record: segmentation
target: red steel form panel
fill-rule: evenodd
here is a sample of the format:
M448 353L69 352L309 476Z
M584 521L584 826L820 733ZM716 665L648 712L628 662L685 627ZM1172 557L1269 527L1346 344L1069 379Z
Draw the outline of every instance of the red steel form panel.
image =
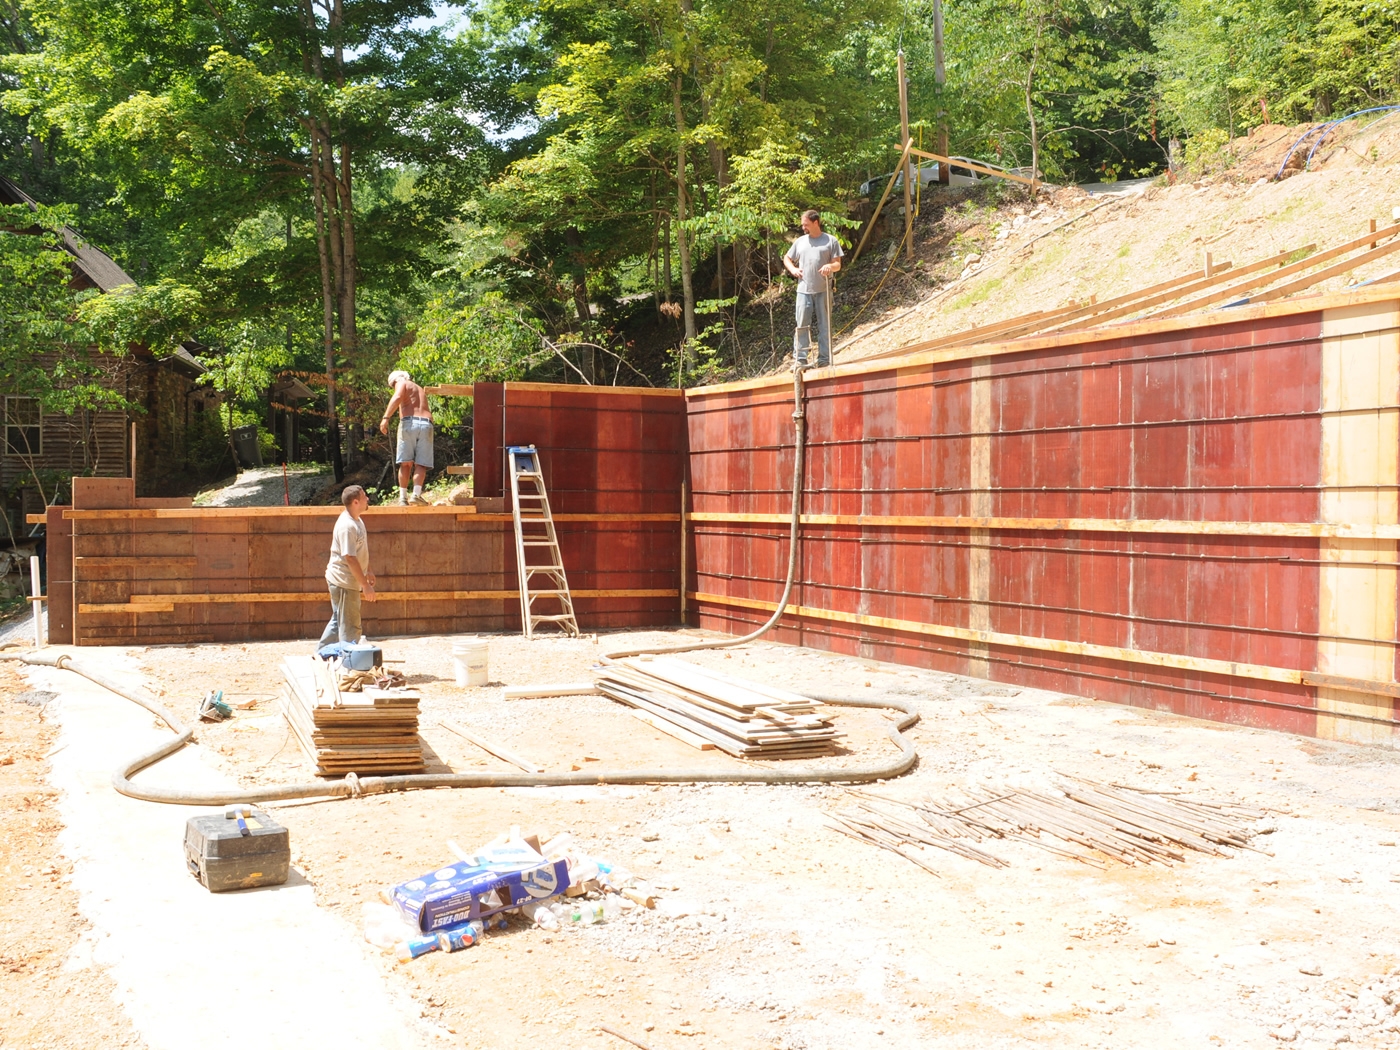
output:
M559 521L556 528L571 590L665 590L674 596L574 598L581 626L607 628L671 624L679 621L680 500L685 468L685 406L680 390L521 383L506 383L501 400L503 445L536 445L553 514L659 515L664 518L629 517L617 520ZM514 579L514 543L508 547L506 571Z
M1288 534L1212 534L1211 527L1155 531L902 525L860 519L889 516L1251 523L1348 523L1326 507L1358 488L1393 506L1395 477L1353 485L1325 444L1349 445L1340 456L1372 456L1346 430L1349 414L1393 418L1400 393L1387 386L1396 369L1395 304L1371 295L1373 319L1345 320L1346 310L1257 310L1229 322L1142 326L999 347L982 359L961 351L904 363L820 372L809 383L806 514L845 516L805 526L797 602L811 614L785 617L776 634L795 642L1188 714L1309 733L1342 721L1316 711L1328 699L1299 675L1356 662L1354 649L1383 651L1395 667L1394 612L1380 636L1339 614L1337 585L1320 598L1323 574L1372 573L1394 591L1394 572L1368 564L1326 571L1349 541ZM701 625L738 633L761 621L780 592L786 554L787 481L791 467L791 400L784 387L759 382L690 392L689 402L695 582ZM1394 704L1373 692L1350 697L1363 725L1394 717ZM1362 391L1345 370L1372 367L1381 359L1381 393ZM1396 461L1394 430L1378 423L1382 461ZM1360 528L1394 524L1393 511L1355 521ZM1378 560L1395 563L1393 536Z

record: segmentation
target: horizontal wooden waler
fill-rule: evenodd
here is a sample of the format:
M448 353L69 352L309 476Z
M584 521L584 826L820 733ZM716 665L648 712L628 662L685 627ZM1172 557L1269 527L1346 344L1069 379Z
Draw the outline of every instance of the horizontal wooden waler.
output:
M257 592L182 594L150 594L132 595L126 603L85 603L79 605L79 613L123 613L146 614L172 611L175 605L188 605L329 602L325 591L311 592ZM385 602L486 601L519 599L519 590L459 590L448 591L377 592L376 603ZM638 598L679 598L678 589L572 589L571 594L575 599Z
M65 520L92 521L207 519L226 521L239 518L275 519L316 517L334 519L341 513L341 508L333 506L312 507L183 508L79 509L65 508L62 513ZM370 507L364 513L370 522L382 515L396 515L452 517L459 521L490 523L512 522L512 516L507 513L474 513L457 506L408 507ZM680 512L599 512L595 513L562 513L553 515L557 522L679 522Z
M1290 684L1330 687L1378 696L1400 698L1400 683L1355 678L1317 672L1066 640L1014 634L803 606L789 606L791 616L958 640L966 642L1064 654L1239 678ZM775 602L690 591L688 595L691 601L771 613L778 607Z
M1149 317L1096 328L992 339L968 345L957 343L957 333L902 346L896 356L873 356L806 372L809 386L820 380L856 377L898 370L902 375L934 365L1054 351L1084 352L1103 344L1124 344L1197 331L1220 325L1251 325L1294 317L1300 314L1340 311L1394 302L1400 293L1393 287L1368 287L1350 291L1326 294L1304 299L1246 305L1204 316L1197 314L1181 317ZM690 403L727 395L773 392L777 401L791 403L792 377L778 374L687 389L686 396ZM1352 340L1364 335L1394 332L1394 321L1378 320L1375 326L1347 337Z
M1372 525L1341 523L1137 519L980 517L976 516L915 516L802 514L801 524L816 526L850 526L866 528L923 528L932 529L1130 533L1141 534L1352 539L1357 540L1400 540L1400 525ZM792 517L787 514L736 514L720 512L695 512L685 515L688 521L697 523L760 524L789 525Z

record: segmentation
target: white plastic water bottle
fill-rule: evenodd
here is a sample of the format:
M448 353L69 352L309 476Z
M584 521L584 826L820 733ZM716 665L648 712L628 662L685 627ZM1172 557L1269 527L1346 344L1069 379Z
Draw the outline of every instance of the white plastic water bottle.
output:
M521 911L523 915L537 926L548 931L553 931L559 928L559 921L547 902L537 901L522 906Z
M406 922L401 914L395 909L385 905L376 903L366 903L361 906L365 940L382 949L392 948L401 943L418 935L420 931Z
M603 921L613 921L621 917L623 910L622 904L616 895L610 894L603 898L602 903Z
M578 901L571 907L568 918L570 922L579 925L588 925L597 923L603 920L604 914L603 901Z

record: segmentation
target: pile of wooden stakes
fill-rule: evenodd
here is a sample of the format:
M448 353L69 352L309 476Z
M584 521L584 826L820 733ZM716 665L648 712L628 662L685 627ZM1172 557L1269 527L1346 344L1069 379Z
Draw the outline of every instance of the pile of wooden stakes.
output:
M360 774L408 773L421 772L424 767L421 742L418 735L419 692L404 688L385 689L369 686L355 692L342 692L337 685L332 664L313 656L288 656L282 663L288 689L283 698L282 710L305 753L314 761L318 776L340 776L352 772Z
M1229 856L1227 849L1253 849L1254 823L1266 815L1265 810L1071 778L1071 785L1053 793L1017 788L996 791L963 789L967 799L931 799L914 803L854 790L855 807L830 815L835 831L886 848L937 875L920 846L939 848L993 867L1007 867L1010 863L977 845L991 839L1017 840L1101 868L1105 857L1126 864L1183 862L1187 851ZM1042 835L1061 841L1064 845L1042 840Z
M831 755L842 734L818 713L819 703L807 697L736 678L671 657L635 657L602 662L596 684L600 693L649 715L647 720L658 728L711 745L739 758L807 758Z

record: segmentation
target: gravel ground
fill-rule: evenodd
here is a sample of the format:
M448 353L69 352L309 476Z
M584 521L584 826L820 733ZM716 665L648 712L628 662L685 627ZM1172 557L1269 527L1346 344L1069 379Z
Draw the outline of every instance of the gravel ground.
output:
M290 491L290 505L305 505L332 480L332 472L322 465L297 464L286 468L286 479L281 466L255 468L242 471L232 482L222 487L201 492L194 501L197 506L224 507L276 506L285 504Z
M383 978L414 997L445 1045L513 1050L546 1041L568 1050L617 1048L604 1023L661 1050L679 1047L862 1050L866 1048L1139 1047L1400 1046L1395 990L1400 974L1400 753L1184 718L802 649L764 644L684 658L800 691L913 698L924 720L909 732L921 755L914 772L873 789L908 801L970 788L1055 784L1061 773L1269 809L1256 850L1165 865L1093 868L1012 841L985 844L1010 865L999 870L931 850L936 876L890 854L832 833L823 814L852 804L843 786L672 785L437 791L270 808L292 831L294 862L325 906L353 925L383 885L414 877L451 859L450 840L470 848L517 824L527 834L569 830L589 852L641 874L662 890L659 908L604 924L549 933L517 925L471 950L398 964L382 956ZM423 692L422 735L437 768L511 770L442 725L455 721L550 770L741 765L718 752L697 752L594 697L504 701L500 685L580 680L601 651L668 637L654 632L589 639L489 637L492 684L460 690L452 680L449 638L392 639L381 643ZM251 783L310 780L309 768L273 704L281 655L308 649L309 642L135 649L154 687L182 712L207 687L262 701L227 723L198 730L205 759ZM834 709L851 755L824 760L832 764L893 754L882 713ZM510 1008L482 1009L486 988L510 990Z

